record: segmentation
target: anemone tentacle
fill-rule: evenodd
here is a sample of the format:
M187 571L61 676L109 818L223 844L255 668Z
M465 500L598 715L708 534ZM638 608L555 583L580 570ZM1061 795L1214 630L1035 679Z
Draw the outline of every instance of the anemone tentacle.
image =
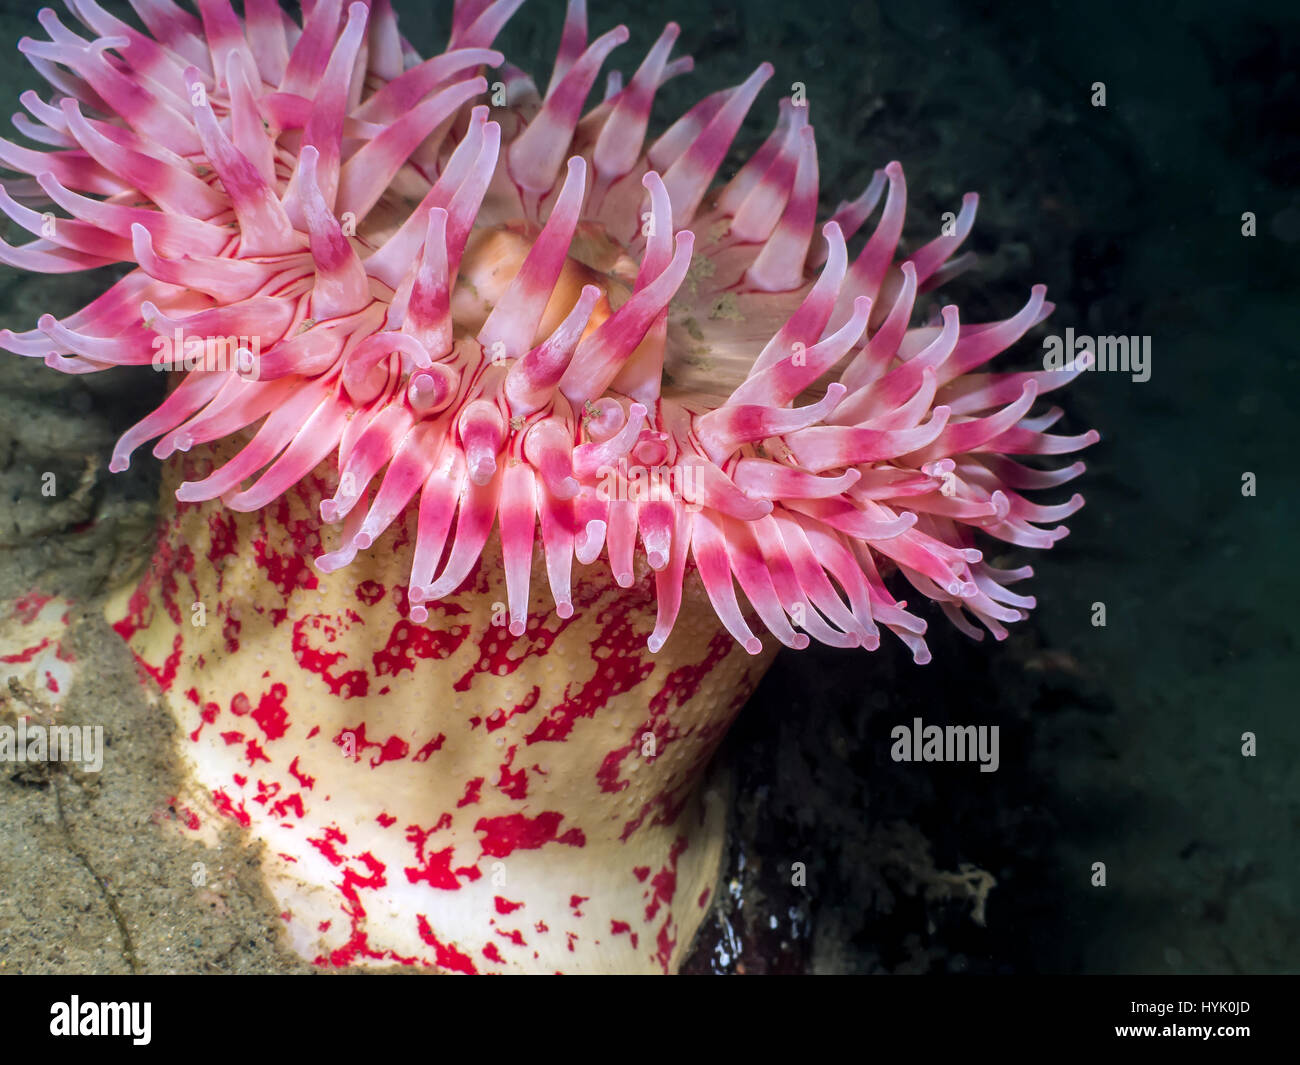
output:
M422 62L399 35L388 2L316 2L300 29L272 3L250 3L242 20L225 0L205 0L197 18L158 0L131 0L147 34L80 0L69 4L86 37L43 12L49 39L20 46L57 94L51 104L25 93L21 130L42 148L0 141L0 163L37 179L0 192L0 210L38 238L0 257L23 268L57 273L128 262L136 268L83 311L24 333L0 332L0 346L71 373L150 363L183 336L185 377L159 408L122 436L111 463L119 471L148 439L159 457L247 430L252 436L223 469L178 491L189 502L221 498L234 510L263 508L333 454L340 485L320 516L342 526L340 546L316 560L328 572L373 546L408 505L420 510L408 599L411 619L426 622L429 604L457 590L497 526L508 584L511 633L522 634L538 526L547 580L561 618L572 612L571 572L603 554L617 584L629 583L638 562L655 572L661 611L648 645L663 646L692 568L733 638L755 654L754 614L781 644L877 647L882 625L925 661L924 625L885 586L894 572L974 637L973 618L1000 640L1034 601L1007 589L1029 571L992 568L974 535L1037 549L1056 543L1082 499L1042 506L1020 493L1058 487L1083 472L1079 462L1051 472L1017 462L1017 456L1069 454L1098 438L1048 434L1055 413L1032 415L1038 395L1079 373L989 373L981 369L1051 311L1041 287L1006 321L972 325L944 306L941 324L911 327L913 302L964 264L954 256L975 222L976 196L964 197L954 228L906 256L899 249L907 186L895 161L819 229L817 144L807 108L783 100L773 132L729 182L718 184L721 165L772 67L705 98L650 144L646 132L655 91L692 64L671 55L679 30L670 23L628 80L612 76L604 100L583 110L605 62L629 37L623 26L589 41L584 2L570 3L555 67L544 94L491 47L517 0L458 0L449 50ZM879 220L851 262L845 245L879 207ZM503 68L505 100L484 104L491 67ZM52 226L25 201L67 213Z

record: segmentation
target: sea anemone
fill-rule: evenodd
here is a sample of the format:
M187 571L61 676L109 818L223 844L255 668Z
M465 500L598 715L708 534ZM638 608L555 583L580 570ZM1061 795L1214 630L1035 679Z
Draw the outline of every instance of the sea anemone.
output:
M963 325L954 306L913 327L914 301L966 264L953 256L975 220L974 194L936 240L900 256L906 190L901 166L891 163L818 229L818 152L804 101L783 99L772 134L726 182L718 180L731 145L772 68L705 97L646 146L655 91L692 64L671 54L679 28L670 23L629 79L610 73L602 102L583 111L604 63L629 36L622 26L588 42L584 0L571 0L547 92L490 46L521 0L459 0L446 51L422 61L400 34L389 0L307 2L301 28L272 0L199 0L197 17L165 0L131 0L145 33L88 0L67 0L86 37L41 11L48 39L18 46L56 92L52 103L25 92L18 130L46 150L0 141L0 163L27 175L0 194L0 209L39 238L0 257L21 269L61 273L126 262L135 267L81 312L0 337L0 346L73 374L129 364L182 371L163 403L120 438L109 468L120 472L146 440L166 466L163 516L153 566L107 609L181 725L193 830L233 817L266 844L264 867L296 949L323 964L413 964L453 971L675 969L708 907L723 845L725 780L705 789L709 757L778 645L877 648L883 626L926 662L925 623L891 592L908 584L967 633L1002 636L1034 601L1007 588L1031 570L994 568L974 533L1020 547L1051 547L1082 499L1044 506L1021 492L1061 486L1082 472L1014 458L1074 452L1097 437L1048 434L1060 411L1030 414L1037 397L1083 370L975 373L1050 312L1042 286L1007 320ZM883 201L875 228L854 257L846 245Z

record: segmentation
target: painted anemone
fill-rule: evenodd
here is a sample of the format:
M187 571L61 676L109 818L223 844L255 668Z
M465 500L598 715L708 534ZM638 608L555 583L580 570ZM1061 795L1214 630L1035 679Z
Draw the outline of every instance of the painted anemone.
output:
M546 92L490 46L521 0L458 0L447 51L422 61L401 36L388 0L307 2L301 27L272 0L198 0L197 16L165 0L132 0L140 29L87 0L67 0L80 31L41 11L48 39L18 46L55 94L24 93L16 127L40 149L0 140L0 162L18 172L0 207L38 239L2 252L10 266L56 273L127 262L135 267L83 311L0 337L3 347L72 374L128 364L178 370L165 401L120 439L110 466L120 472L145 441L166 464L163 512L153 566L107 610L181 727L191 829L200 835L230 816L265 843L264 867L296 950L325 964L414 964L457 972L675 969L707 909L722 853L725 781L706 781L709 757L778 645L876 648L887 628L925 663L925 623L894 596L908 586L974 637L1020 619L1034 600L1008 588L1031 573L988 564L991 544L1049 548L1082 498L1047 506L1021 493L1063 485L1084 469L1017 458L1074 452L1097 438L1049 434L1060 412L1030 413L1037 397L1080 371L986 373L981 368L1050 312L1042 286L1006 321L966 325L953 307L914 327L914 301L964 265L952 256L973 225L977 197L966 196L950 230L906 256L898 250L907 192L896 162L818 227L818 157L807 106L783 99L772 134L730 178L720 176L730 145L773 68L705 97L653 140L646 135L656 89L692 65L671 55L679 27L670 23L628 79L610 72L601 102L586 106L605 61L629 36L622 26L588 42L584 0L572 0ZM855 256L845 246L880 208L878 220Z

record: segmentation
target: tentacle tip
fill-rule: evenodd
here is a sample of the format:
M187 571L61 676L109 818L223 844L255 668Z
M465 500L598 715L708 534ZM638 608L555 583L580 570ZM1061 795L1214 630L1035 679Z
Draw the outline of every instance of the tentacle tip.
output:
M497 466L495 458L490 456L471 460L468 466L468 476L470 481L478 487L484 487L491 481L496 472Z
M666 641L666 637L657 632L651 634L647 641L647 647L651 653L658 653L662 648Z
M619 587L627 589L632 586L634 582L634 578L631 572L624 571L614 575L615 580Z
M668 554L662 551L655 550L647 552L647 560L649 565L652 570L657 571L661 570L668 564Z
M511 620L509 627L509 631L512 636L517 637L522 636L526 630L526 625L524 620L516 618Z
M762 645L761 640L756 637L751 637L742 644L746 652L752 656L758 655L762 650Z
M120 473L126 471L129 467L129 459L122 456L114 455L109 462L109 471L113 473ZM181 491L187 486L183 485L176 491L177 498L181 499Z
M325 554L314 559L313 563L320 572L327 574L333 573L349 564L356 553L347 550L343 550Z
M556 613L562 619L566 620L574 615L574 608L571 602L567 600L560 600L556 602Z
M791 645L794 649L799 650L805 649L809 646L811 641L807 635L802 633L796 633L791 641Z
M352 538L352 546L359 550L368 550L373 544L373 537L367 533L359 532Z
M426 622L428 618L428 611L422 604L414 604L409 607L408 615L409 619L418 624L422 624Z
M252 489L245 491L231 493L222 497L222 502L228 509L240 513L249 513L259 510L264 505L264 501L251 493Z

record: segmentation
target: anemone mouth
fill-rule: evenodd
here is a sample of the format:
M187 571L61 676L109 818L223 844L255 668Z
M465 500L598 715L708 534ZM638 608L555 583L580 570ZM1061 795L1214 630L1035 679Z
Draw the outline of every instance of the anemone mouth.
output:
M253 437L223 468L178 490L182 501L219 499L238 512L264 508L332 456L340 485L319 514L342 528L340 548L316 560L329 573L375 545L408 506L420 515L410 581L413 619L465 580L494 527L500 532L514 628L527 604L538 533L556 610L568 610L572 565L602 558L622 586L640 558L655 572L661 609L650 644L659 647L677 618L687 560L698 570L718 617L751 654L759 641L744 619L744 601L784 645L875 646L883 624L925 661L924 626L883 582L888 570L974 635L973 619L999 638L1033 601L1006 588L1026 572L988 567L974 534L1028 547L1051 547L1082 500L1042 506L1020 493L1066 484L1083 466L1044 472L1017 457L1069 453L1097 438L1048 434L1061 412L1032 413L1038 394L1067 383L1083 364L1035 373L985 373L981 368L1050 312L1042 287L1008 320L970 325L946 306L940 323L912 327L915 300L963 266L954 255L975 221L973 193L943 234L907 256L898 252L907 187L893 162L819 228L817 146L807 107L783 99L772 133L728 181L717 180L731 144L773 69L763 63L742 84L708 95L652 141L646 133L656 90L691 64L671 55L679 30L670 23L628 80L612 76L602 101L583 110L604 64L629 36L622 26L589 42L584 3L570 3L561 50L545 93L490 46L518 0L460 0L447 52L423 61L403 42L388 4L318 2L298 28L274 4L251 5L243 21L224 0L200 5L200 16L141 0L142 34L88 1L72 5L90 40L41 15L52 40L22 46L62 97L23 97L52 153L0 141L0 162L36 178L14 192L44 198L71 216L53 224L5 192L0 209L39 237L25 247L0 246L0 259L23 268L61 272L126 261L137 268L82 312L0 341L68 373L132 364L187 371L160 408L123 435L110 466L119 471L148 439L162 458L252 427ZM850 261L846 242L877 215L862 250ZM157 360L173 336L186 350Z
M741 319L736 293L719 291L702 300L692 296L710 275L711 264L707 256L694 256L686 273L685 290L668 304L663 344L659 395L699 415L723 403L745 379L752 365L754 339L736 335L736 323ZM599 220L579 222L531 345L541 344L576 307L584 285L594 286L601 294L580 337L584 340L633 296L645 244L626 243ZM451 294L453 322L458 336L474 339L509 288L543 229L518 217L490 225L476 226L468 239L456 288ZM799 305L796 294L762 294L769 304L792 311ZM799 399L816 399L825 393L825 384L814 383ZM709 338L700 328L701 319L709 323Z

